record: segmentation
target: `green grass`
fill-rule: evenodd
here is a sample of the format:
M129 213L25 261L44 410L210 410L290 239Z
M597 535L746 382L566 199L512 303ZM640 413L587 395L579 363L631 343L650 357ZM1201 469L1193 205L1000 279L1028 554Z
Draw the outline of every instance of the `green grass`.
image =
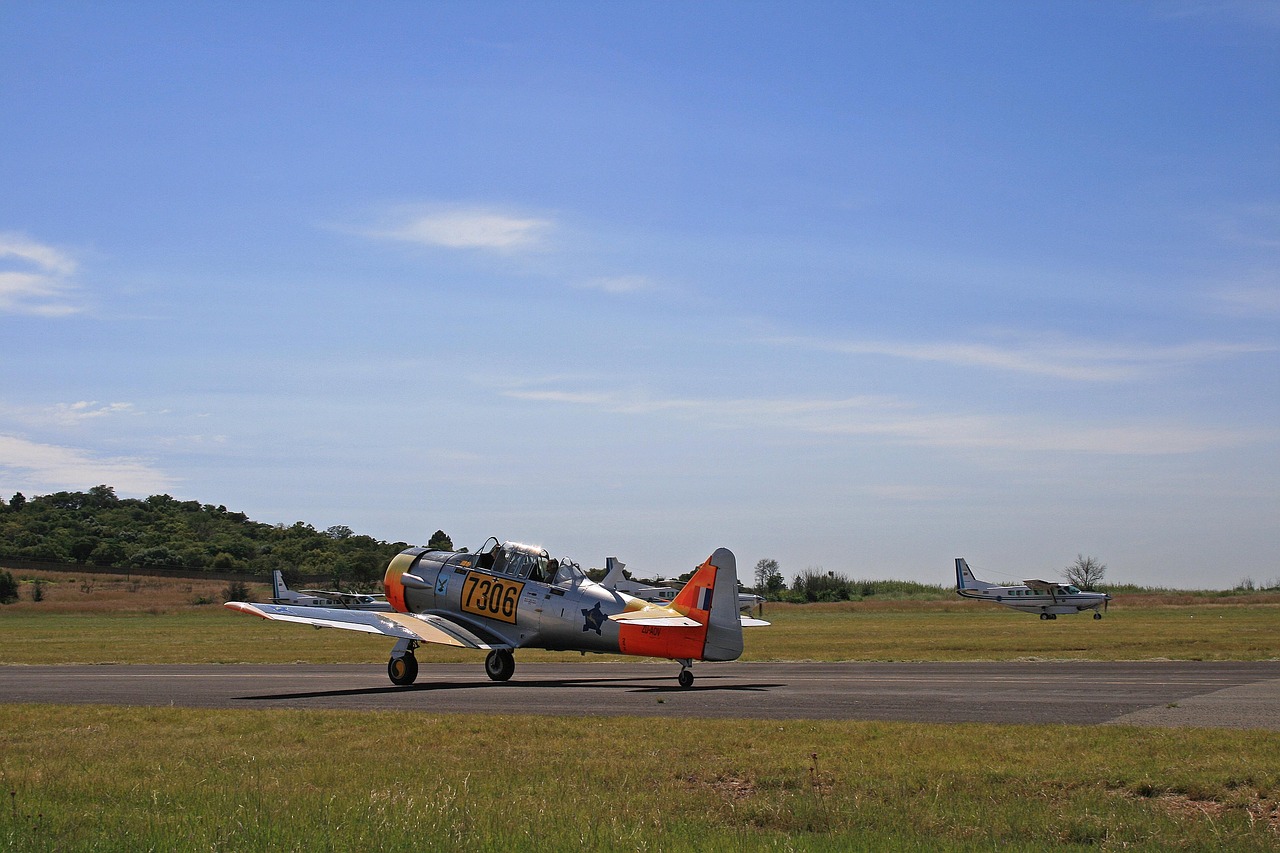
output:
M1204 604L1113 608L1102 621L1085 614L1046 621L990 605L954 602L942 603L770 605L766 613L772 627L747 630L744 660L862 660L918 661L1044 659L1137 660L1147 659L1260 660L1280 656L1280 605ZM0 620L0 664L119 663L340 663L385 663L391 640L357 633L266 622L215 607L200 607L181 613L41 613L32 609L5 612ZM432 646L421 651L423 661L476 662L479 653ZM520 661L566 661L564 654L520 650Z
M946 726L889 723L665 720L658 731L631 720L270 710L258 711L0 705L0 846L8 850L215 850L428 849L489 850L1054 849L1073 846L1158 850L1277 850L1280 739L1265 733L1092 727Z

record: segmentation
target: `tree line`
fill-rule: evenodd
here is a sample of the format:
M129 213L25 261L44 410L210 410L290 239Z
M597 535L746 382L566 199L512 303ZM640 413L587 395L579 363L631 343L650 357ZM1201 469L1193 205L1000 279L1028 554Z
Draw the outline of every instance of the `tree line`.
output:
M112 486L98 485L85 492L60 492L28 499L19 492L6 502L0 497L0 554L10 557L114 567L173 567L261 576L279 568L286 576L323 575L340 588L368 586L380 578L389 560L409 544L382 541L339 525L319 530L301 520L291 525L261 523L223 506L178 500L164 493L141 499L118 498ZM431 538L430 547L452 549L452 543L442 530Z

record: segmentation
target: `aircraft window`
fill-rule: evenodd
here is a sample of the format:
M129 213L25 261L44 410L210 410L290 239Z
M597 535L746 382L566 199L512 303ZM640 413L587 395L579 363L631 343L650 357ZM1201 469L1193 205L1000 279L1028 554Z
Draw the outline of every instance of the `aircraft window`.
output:
M561 561L551 582L558 586L563 586L570 585L575 586L587 580L587 577L578 565L567 559Z
M1076 586L1072 585L1067 587L1068 593L1073 594L1077 594L1081 591Z

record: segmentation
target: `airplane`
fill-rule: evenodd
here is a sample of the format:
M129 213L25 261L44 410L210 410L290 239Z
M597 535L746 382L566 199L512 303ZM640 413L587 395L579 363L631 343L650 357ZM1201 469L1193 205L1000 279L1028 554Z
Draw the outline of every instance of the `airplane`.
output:
M679 592L679 588L670 586L649 586L626 578L623 572L625 565L615 557L606 557L606 574L599 583L607 589L618 591L655 604L670 605ZM739 610L747 611L763 605L764 599L760 596L739 591L737 595Z
M1022 585L1001 586L976 579L964 558L956 558L957 592L962 597L994 602L1023 612L1038 613L1041 620L1056 619L1059 614L1073 614L1092 609L1094 620L1103 618L1099 608L1107 609L1111 595L1104 593L1086 592L1073 585L1039 580L1025 580Z
M743 651L742 627L768 626L768 622L739 615L736 598L736 560L730 549L718 548L697 570L669 606L656 605L596 584L571 559L554 560L544 548L490 538L476 553L408 548L391 559L384 576L384 587L393 611L388 613L279 604L225 603L226 608L265 619L378 634L396 638L386 670L393 685L412 685L419 671L414 651L424 642L488 651L484 668L491 681L506 682L515 670L514 650L525 648L643 656L670 659L681 665L677 681L683 689L693 685L692 661L735 661Z
M382 594L349 593L331 590L292 590L288 588L280 570L273 570L273 595L270 603L312 607L340 607L357 610L380 611L391 611L391 605Z

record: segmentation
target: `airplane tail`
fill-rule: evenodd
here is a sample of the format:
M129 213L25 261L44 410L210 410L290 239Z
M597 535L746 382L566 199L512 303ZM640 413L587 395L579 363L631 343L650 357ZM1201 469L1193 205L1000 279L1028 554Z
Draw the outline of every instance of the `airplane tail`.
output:
M607 572L604 578L600 581L600 585L610 590L615 590L618 582L626 580L623 570L626 565L616 558L611 556L606 558L606 562Z
M729 661L737 659L743 651L742 622L738 614L736 561L731 551L720 547L699 567L668 607L650 607L632 612L610 615L610 619L619 622L619 646L624 654L644 655L679 660Z
M280 570L274 570L272 575L273 599L286 599L289 591Z
M957 591L964 590L982 590L990 588L995 585L990 583L976 579L964 558L956 558L955 561L957 580Z
M673 600L672 608L707 626L705 642L702 659L713 661L736 660L743 651L742 624L738 609L736 559L730 550L719 547L695 573Z

